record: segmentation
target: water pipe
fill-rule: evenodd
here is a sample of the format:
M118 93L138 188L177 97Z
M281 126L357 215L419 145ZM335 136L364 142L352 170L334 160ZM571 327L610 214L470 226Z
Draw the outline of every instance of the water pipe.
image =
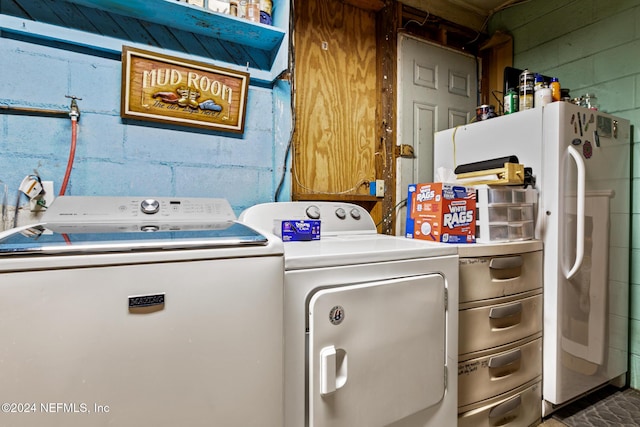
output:
M21 115L33 116L48 117L67 118L69 114L68 110L58 110L46 109L23 107L12 106L6 105L0 105L0 113L4 114Z
M59 196L63 196L65 194L66 190L69 180L75 156L76 147L77 139L77 130L78 122L80 115L80 111L77 103L77 99L81 99L74 96L66 96L72 99L70 107L69 116L71 120L72 129L71 138L71 144L69 157L63 181L60 189Z

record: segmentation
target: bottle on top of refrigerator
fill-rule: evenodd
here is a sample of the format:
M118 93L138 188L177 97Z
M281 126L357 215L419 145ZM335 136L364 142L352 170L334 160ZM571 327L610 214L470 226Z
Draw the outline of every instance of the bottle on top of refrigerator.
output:
M533 98L534 92L534 74L527 69L526 69L520 74L519 79L520 83L519 88L519 111L521 111L533 108L534 102Z
M544 79L542 75L538 73L535 73L534 76L534 92L541 88L544 84Z
M554 77L551 80L550 86L552 94L552 100L553 102L560 101L562 97L561 94L561 87L558 78Z
M541 107L548 104L552 102L552 90L545 84L547 83L542 83L535 92L534 97L534 107Z
M517 92L513 88L509 88L504 98L504 114L510 114L514 113L518 111L518 97Z
M596 110L598 110L599 106L597 98L595 94L593 93L587 93L582 97L583 101L583 106L589 109Z

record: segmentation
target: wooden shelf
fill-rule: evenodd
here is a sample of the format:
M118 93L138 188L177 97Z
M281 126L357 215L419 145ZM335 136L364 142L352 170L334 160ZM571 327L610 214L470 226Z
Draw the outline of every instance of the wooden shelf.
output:
M217 66L249 72L252 83L271 84L288 66L289 0L282 0L273 10L273 26L253 22L174 0L28 0L4 0L0 15L0 30L26 37L67 44L109 53L120 56L123 44L143 49L156 48L190 59L205 61Z
M292 200L297 201L328 201L352 203L361 206L370 212L374 209L377 203L382 201L384 199L368 195L341 195L319 194L312 194L295 194L292 196Z
M143 20L183 30L195 34L203 35L270 52L278 48L285 36L285 31L273 26L256 23L229 15L222 14L189 4L170 0L63 0L72 3L101 10L106 12Z
M354 202L377 202L383 200L374 196L366 195L346 195L316 194L310 193L312 194L295 194L293 197L294 200L305 201L331 201Z

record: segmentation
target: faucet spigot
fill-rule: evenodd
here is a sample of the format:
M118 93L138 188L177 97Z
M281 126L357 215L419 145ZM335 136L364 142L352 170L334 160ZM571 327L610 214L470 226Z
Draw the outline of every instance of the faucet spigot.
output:
M78 121L80 116L80 112L77 101L82 99L75 96L70 96L66 95L67 98L71 98L71 102L69 115L71 119L71 120Z

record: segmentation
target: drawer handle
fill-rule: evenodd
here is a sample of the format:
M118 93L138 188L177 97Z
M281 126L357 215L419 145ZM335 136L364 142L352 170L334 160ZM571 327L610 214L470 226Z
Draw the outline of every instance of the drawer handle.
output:
M512 304L505 306L499 307L495 307L491 308L489 315L490 319L502 319L508 317L514 316L521 313L523 308L522 307L522 302L517 302L519 303Z
M521 349L516 349L516 350L506 354L498 356L491 357L489 361L489 368L497 368L506 366L515 363L521 359Z
M492 408L489 413L489 418L497 418L502 417L508 413L520 407L522 403L520 394L515 397Z
M522 266L524 262L522 256L509 256L511 257L506 257L492 258L489 265L490 269L510 269L517 268Z

